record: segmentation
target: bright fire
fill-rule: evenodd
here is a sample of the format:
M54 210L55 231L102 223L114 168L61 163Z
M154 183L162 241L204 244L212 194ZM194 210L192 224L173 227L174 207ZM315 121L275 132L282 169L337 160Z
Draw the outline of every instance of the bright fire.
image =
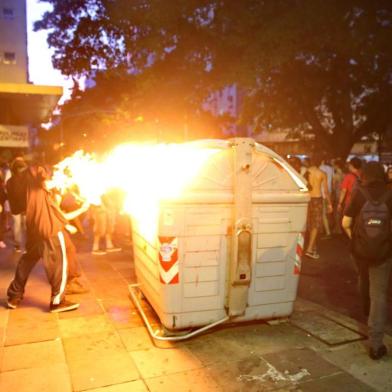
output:
M159 206L162 201L178 199L209 158L219 150L206 148L190 144L171 144L141 145L131 144L121 145L101 159L93 155L79 151L56 165L50 185L63 191L76 185L79 189L81 198L92 204L99 205L101 201L101 196L110 190L117 189L123 192L125 196L123 211L131 215L139 230L150 242L155 240L158 221Z

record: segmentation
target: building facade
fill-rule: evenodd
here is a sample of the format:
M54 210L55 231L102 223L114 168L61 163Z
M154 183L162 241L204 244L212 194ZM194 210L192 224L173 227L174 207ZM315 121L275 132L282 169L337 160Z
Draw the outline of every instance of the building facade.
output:
M26 0L0 0L0 150L9 149L12 153L12 149L27 149L33 144L34 132L40 124L48 119L63 92L62 87L33 85L29 80L28 69L28 57L27 46L28 42L27 29Z
M28 66L27 43L26 10L26 4L24 0L0 0L0 83L28 83Z

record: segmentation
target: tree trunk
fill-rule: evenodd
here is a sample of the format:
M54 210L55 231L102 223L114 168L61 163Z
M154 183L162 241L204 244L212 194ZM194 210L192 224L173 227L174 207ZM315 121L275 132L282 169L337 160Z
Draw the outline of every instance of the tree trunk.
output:
M355 142L352 138L339 138L336 134L334 138L333 136L332 141L335 151L335 156L340 158L344 160L346 160L350 153L352 149Z
M321 139L316 137L314 148L314 152L324 154L331 158L340 158L346 160L351 151L354 144L354 139L350 136L346 130L342 130L340 131L328 136Z

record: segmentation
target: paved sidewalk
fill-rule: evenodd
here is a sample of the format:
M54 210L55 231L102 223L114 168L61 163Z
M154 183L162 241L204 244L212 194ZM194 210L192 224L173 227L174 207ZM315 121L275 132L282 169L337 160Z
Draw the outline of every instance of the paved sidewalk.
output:
M12 277L17 259L8 250L0 252L0 392L38 392L99 391L103 392L188 391L341 391L392 391L392 355L376 363L367 357L363 334L364 328L352 320L309 302L298 300L295 313L290 322L275 324L257 322L244 325L225 326L183 343L170 345L166 343L156 347L150 339L137 312L129 299L127 284L136 280L129 253L112 254L101 258L84 254L80 255L85 281L91 289L90 293L74 297L82 302L79 310L61 314L48 314L49 287L42 266L37 266L28 284L24 301L20 308L11 311L4 307L6 289ZM154 312L145 304L150 318L154 319ZM388 348L392 352L392 338L387 339Z

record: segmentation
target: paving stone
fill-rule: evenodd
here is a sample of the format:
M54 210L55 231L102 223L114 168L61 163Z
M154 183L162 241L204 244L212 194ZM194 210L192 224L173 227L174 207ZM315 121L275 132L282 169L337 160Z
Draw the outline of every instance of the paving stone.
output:
M81 391L89 389L101 387L133 381L139 379L139 374L134 363L127 353L115 353L102 356L95 354L94 357L82 357L68 361L69 370L71 377L73 387L75 391Z
M264 353L263 358L276 369L282 373L294 375L302 371L306 371L308 374L303 377L303 380L311 379L328 376L334 374L340 373L341 369L325 360L314 351L307 349L293 349L291 350L286 350L275 353L265 354Z
M108 331L112 331L113 327L106 315L100 315L96 316L90 316L73 318L67 319L63 319L59 320L59 325L61 336L65 338L80 336L88 334L91 334Z
M6 347L4 348L3 357L1 368L2 372L28 368L46 367L50 364L51 365L62 363L65 364L65 358L62 344L60 339L56 339L58 340L18 345Z
M84 272L94 271L104 269L111 270L109 269L114 270L113 269L110 263L108 263L107 259L107 255L104 257L96 257L96 255L92 255L89 251L88 253L79 253L79 261L80 263L83 267Z
M346 345L320 353L322 357L335 364L345 371L364 383L372 386L381 392L390 392L392 389L392 354L392 339L386 337L385 340L387 342L389 353L386 357L378 361L371 360L368 356L367 347L363 342L359 342Z
M111 355L118 354L128 354L118 334L114 330L97 333L90 333L86 330L86 335L67 338L63 338L63 344L67 361L68 362L76 361L82 358L87 362L92 362L97 358L104 358Z
M0 348L4 346L5 342L5 332L6 328L4 327L0 327Z
M90 284L94 289L97 288L105 282L121 281L122 279L118 272L113 269L110 265L102 267L95 267L94 269L83 267L84 271L85 271L85 275L88 280Z
M0 328L4 328L5 327L8 320L8 316L9 310L8 310L4 308L0 308Z
M93 316L100 315L104 313L104 311L97 300L95 298L87 297L84 295L70 295L66 298L73 302L79 302L80 304L79 308L73 311L67 312L59 313L59 318L60 320L64 319L68 319L87 316Z
M137 283L137 278L135 273L127 270L118 270L119 274L126 280L128 284L133 284Z
M340 324L362 335L367 336L367 326L364 324L343 314L326 308L316 303L297 297L294 308L294 312L316 312L330 319L335 321Z
M212 379L210 372L204 368L200 369L185 372L177 373L153 378L149 378L145 380L146 383L150 392L171 392L175 391L188 392L220 392L224 390Z
M187 342L187 341L183 344L205 365L210 365L214 363L225 362L246 358L251 355L252 351L250 346L242 345L234 340L227 338L223 339L212 334L211 335Z
M130 267L130 263L128 262L116 262L118 263L113 263L112 266L122 277L127 277L131 278L136 282L137 279L135 269Z
M132 272L135 272L135 270L133 266L133 262L131 260L127 261L122 261L116 261L111 264L114 269L117 270L128 270Z
M367 334L367 326L341 313L336 312L326 308L318 304L305 300L301 298L297 298L295 305L295 312L316 312L330 319L335 321L340 324L356 332L361 335L366 336Z
M313 348L324 348L325 344L307 335L299 329L288 324L275 325L271 326L263 323L253 323L246 325L239 324L235 326L222 327L206 335L194 338L183 343L206 365L229 360L235 360L246 358L250 355L254 354L261 355L272 352L280 351L289 348L301 348L305 346L309 346Z
M67 366L63 364L59 364L41 368L25 369L0 373L0 391L9 392L7 391L24 392L49 392L53 391L60 392L71 392L72 390Z
M148 390L143 381L139 380L131 382L113 385L101 388L95 389L91 389L87 392L148 392Z
M63 343L67 362L69 366L73 386L76 391L94 388L136 380L139 376L135 365L126 350L119 336L114 330L73 337L63 339ZM84 332L88 333L88 329Z
M132 301L129 296L128 297L121 300L113 300L107 299L99 300L99 302L101 306L106 312L111 313L120 313L124 312L125 313L129 311L130 310L134 310L136 309Z
M300 297L297 297L296 301L294 303L294 312L298 312L297 311L301 312L316 311L321 309L322 307L319 305L313 302L307 300Z
M127 351L131 351L146 350L152 348L154 345L145 327L137 327L135 328L119 329L118 332L127 350Z
M224 339L221 344L226 344L226 341L233 342L252 353L262 355L265 353L275 352L290 348L297 348L308 347L320 349L327 347L324 343L318 340L301 330L293 326L289 323L285 323L276 325L269 325L265 323L252 323L248 325L240 325L215 331L211 335L215 337Z
M116 271L117 278L113 279L109 278L102 281L100 280L96 281L94 280L90 280L93 289L95 294L98 299L125 299L129 298L129 293L124 281Z
M9 310L7 306L7 295L1 296L1 288L2 290L1 283L0 284L0 328L4 327L5 328L8 321L9 315ZM1 269L0 271L0 275L2 273Z
M97 281L101 281L106 278L109 280L120 279L118 272L114 269L110 263L102 261L102 259L98 258L94 258L91 262L82 264L85 275L89 279L90 283Z
M339 374L321 378L317 380L313 380L299 385L299 389L303 392L329 392L333 391L356 392L374 392L375 390L346 373ZM388 388L390 389L390 385Z
M286 385L290 384L290 381L285 379L283 380L271 378L270 373L270 368L264 360L258 356L254 355L250 355L249 357L236 361L231 361L224 363L215 364L214 366L208 366L208 371L210 372L212 379L216 381L219 386L226 392L256 392L269 391L284 387Z
M58 327L57 316L56 314L47 313L35 308L19 308L9 312L9 318L5 334L5 346L53 340L60 337L60 332Z
M110 311L107 311L107 315L110 320L116 329L120 329L127 328L131 328L144 326L144 323L138 311L133 307L131 306L127 309L119 309L111 308Z
M295 312L292 316L290 320L292 324L304 330L317 338L330 345L335 345L363 339L365 337L327 318L320 314L313 312Z
M86 271L86 275L90 284L94 290L97 290L106 283L108 287L115 287L117 283L117 285L125 283L124 280L118 271L114 270L111 266L107 266L109 267L102 268L92 271Z
M191 370L201 368L203 364L185 347L177 349L163 349L153 348L143 351L134 351L130 353L143 378L148 378Z

